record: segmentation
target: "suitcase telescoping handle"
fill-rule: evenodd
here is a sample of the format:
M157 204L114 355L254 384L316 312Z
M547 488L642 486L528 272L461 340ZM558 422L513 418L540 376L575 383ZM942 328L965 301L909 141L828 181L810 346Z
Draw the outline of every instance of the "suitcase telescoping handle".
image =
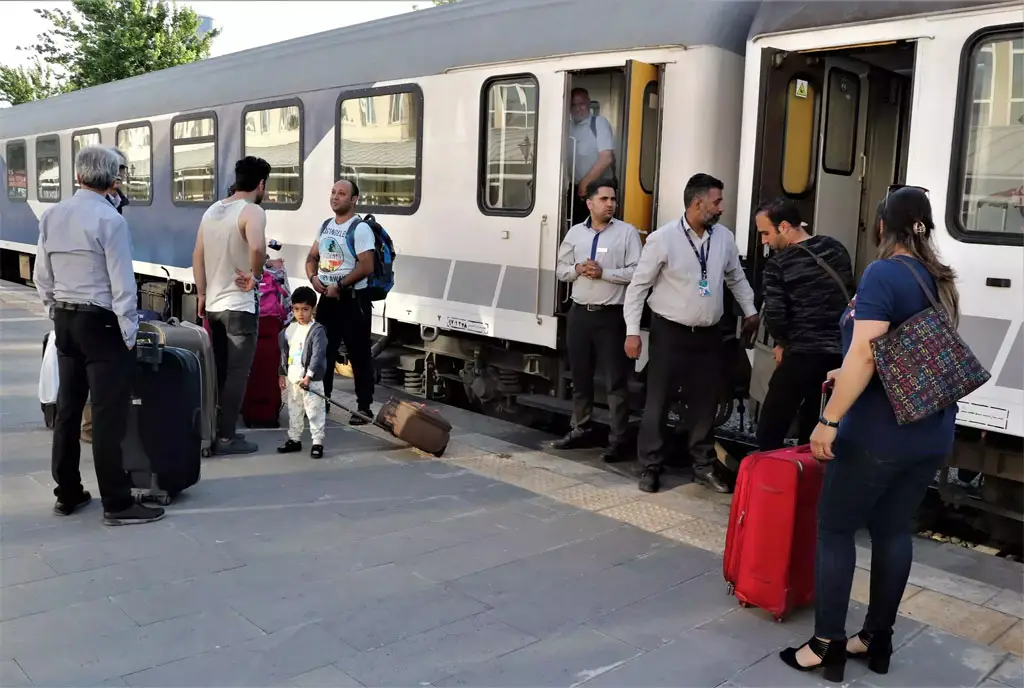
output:
M829 379L822 383L822 391L819 415L823 414L828 401L834 389L835 383L835 379Z
M340 403L321 394L312 389L305 389L309 392L335 406L345 411L363 418L372 424L381 427L377 422L375 417L363 413L357 410L353 410Z

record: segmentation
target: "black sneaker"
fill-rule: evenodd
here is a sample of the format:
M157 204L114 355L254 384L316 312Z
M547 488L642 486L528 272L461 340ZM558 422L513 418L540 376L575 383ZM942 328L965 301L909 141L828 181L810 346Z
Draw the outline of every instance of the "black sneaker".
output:
M586 448L592 445L590 434L587 429L578 427L573 429L562 438L551 443L552 448L558 450L569 450Z
M301 442L289 439L282 445L276 449L278 453L292 453L301 451L302 447Z
M53 509L54 513L61 516L70 516L77 510L85 506L91 502L91 494L87 491L83 491L76 501L63 501L59 499L55 502Z
M216 453L220 455L237 455L254 453L258 451L258 445L243 439L231 438L233 439L222 439L218 441L216 448Z
M718 493L727 494L732 492L730 486L726 483L715 473L713 469L702 469L694 471L694 483L701 485Z
M638 485L639 489L644 492L651 493L655 493L659 491L660 487L660 477L657 471L649 469L644 469L641 474Z
M311 458L315 459L319 459L323 457L323 446L319 444L314 444L311 448L310 454Z
M349 426L361 426L369 424L372 417L373 417L371 409L359 409L358 412L351 414L349 421Z
M134 504L127 508L116 512L104 511L103 521L104 525L113 526L141 524L154 522L163 518L165 514L164 509L137 504Z

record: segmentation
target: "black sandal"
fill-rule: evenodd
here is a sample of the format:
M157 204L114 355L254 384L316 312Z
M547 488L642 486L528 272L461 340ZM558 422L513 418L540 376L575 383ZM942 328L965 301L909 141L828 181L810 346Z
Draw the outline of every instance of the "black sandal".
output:
M315 459L319 459L323 457L323 446L318 444L314 444L311 448L310 454L311 458Z
M867 649L862 652L846 652L849 658L867 661L869 670L875 673L882 674L888 673L892 651L892 630L885 633L879 632L868 632L862 629L856 635Z
M811 671L822 667L825 680L831 682L843 682L847 654L845 642L824 640L813 636L806 644L820 661L817 665L802 666L797 659L797 653L800 648L787 648L779 653L780 659L786 664L792 668L802 672Z
M278 447L277 452L282 454L287 453L293 453L301 450L302 448L301 442L296 441L294 440L288 439L282 446Z

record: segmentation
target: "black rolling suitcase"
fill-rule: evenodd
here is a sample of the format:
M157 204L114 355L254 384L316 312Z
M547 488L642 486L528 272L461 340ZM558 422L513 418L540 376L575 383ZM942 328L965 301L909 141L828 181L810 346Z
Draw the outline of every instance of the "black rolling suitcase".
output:
M184 349L160 345L157 333L138 332L136 345L137 359L128 427L123 447L124 464L131 477L137 501L153 501L162 505L170 504L179 493L198 482L201 468L203 408L203 384L200 360L195 353Z

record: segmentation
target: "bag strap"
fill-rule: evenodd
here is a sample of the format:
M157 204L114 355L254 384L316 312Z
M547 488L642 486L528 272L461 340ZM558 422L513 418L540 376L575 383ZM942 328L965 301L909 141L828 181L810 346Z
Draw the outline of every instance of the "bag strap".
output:
M916 269L906 262L894 256L891 260L901 265L909 270L925 294L932 307L938 312L945 314L945 310L938 302Z
M591 115L590 124L590 128L594 137L597 138L596 123L596 117L593 115Z
M355 250L355 234L358 227L364 221L358 214L354 214L350 222L349 227L346 233L346 244L354 260L358 260Z
M804 251L812 257L817 263L835 282L841 290L847 302L851 299L845 284L839 274L821 258L802 243L792 244Z

